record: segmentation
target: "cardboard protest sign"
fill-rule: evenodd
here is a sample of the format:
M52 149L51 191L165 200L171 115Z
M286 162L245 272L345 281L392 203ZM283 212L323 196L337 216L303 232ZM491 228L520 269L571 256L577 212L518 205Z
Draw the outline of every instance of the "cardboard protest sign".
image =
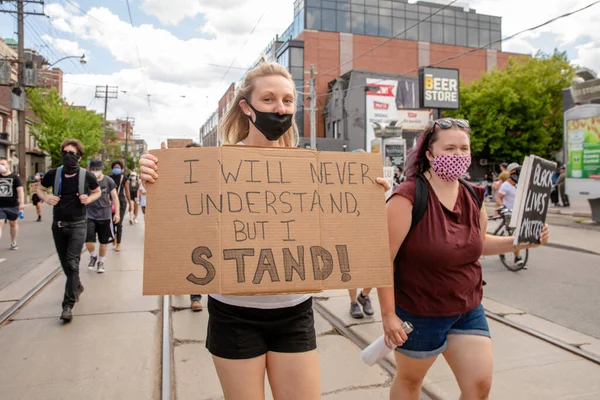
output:
M168 148L185 148L185 146L191 143L193 143L193 139L167 139L167 144Z
M515 200L514 211L509 225L515 228L514 234L515 238L514 244L539 244L541 232L545 224L553 183L552 178L557 166L555 163L533 155L525 158L521 171L518 184L517 194Z
M326 289L393 286L393 280L388 241L384 189L374 180L382 175L381 155L364 153L318 152L306 149L257 148L246 146L225 146L218 148L196 148L157 150L152 152L159 160L159 180L148 187L145 240L143 293L147 295L207 293L234 294L254 294L318 292Z

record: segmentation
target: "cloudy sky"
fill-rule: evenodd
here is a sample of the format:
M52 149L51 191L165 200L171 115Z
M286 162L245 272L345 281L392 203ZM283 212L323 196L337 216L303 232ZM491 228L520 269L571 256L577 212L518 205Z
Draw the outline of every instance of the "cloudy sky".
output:
M113 85L119 88L119 98L109 102L108 119L114 119L128 116L136 118L134 131L147 141L151 149L168 137L189 137L197 140L199 128L217 105L217 101L231 82L237 81L276 34L281 34L293 21L293 0L129 0L131 21L126 0L46 0L45 12L48 17L30 16L25 19L26 47L39 50L51 63L65 56L85 54L89 62L83 66L74 58L57 64L64 70L64 95L68 102L103 112L103 101L94 97L96 85ZM533 53L540 49L549 53L555 48L566 50L573 62L600 71L600 30L596 28L600 11L600 4L581 13L504 43L503 50L524 53ZM467 3L479 12L503 17L503 37L594 2L590 0L475 0ZM0 37L16 39L16 21L10 14L0 14ZM5 4L1 8L6 9L12 7Z

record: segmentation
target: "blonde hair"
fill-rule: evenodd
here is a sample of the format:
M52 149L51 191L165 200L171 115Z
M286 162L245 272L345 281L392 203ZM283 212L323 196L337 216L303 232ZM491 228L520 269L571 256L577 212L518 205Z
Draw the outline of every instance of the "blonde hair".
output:
M233 101L232 106L225 115L219 125L219 130L223 144L235 144L246 139L249 133L250 123L248 116L243 111L239 104L242 99L250 99L251 95L255 88L256 79L263 77L276 76L281 76L287 79L291 82L293 87L294 101L297 101L297 94L294 82L291 75L286 68L276 63L271 63L263 62L257 67L247 73L243 83L238 89ZM294 115L292 126L278 141L278 144L283 147L296 147L299 140L298 126Z

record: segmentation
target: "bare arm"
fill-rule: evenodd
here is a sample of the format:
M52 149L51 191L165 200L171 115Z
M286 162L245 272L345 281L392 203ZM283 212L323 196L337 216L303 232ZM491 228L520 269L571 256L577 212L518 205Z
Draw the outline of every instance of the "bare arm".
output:
M130 191L129 180L126 180L124 184L124 188L126 195L126 197L129 203L131 200L131 196ZM125 179L124 175L123 178L124 179Z
M18 201L19 207L18 205L20 211L21 210L24 208L24 190L23 186L21 186L17 188Z
M113 189L110 193L112 201L115 205L115 215L119 215L120 217L120 203L118 197L117 190L115 189Z
M390 254L390 261L392 265L397 254L410 229L412 218L412 210L413 206L409 199L399 195L396 195L391 198L387 204L387 218ZM391 344L401 345L408 339L402 328L402 322L397 316L395 312L395 287L389 288L378 288L378 294L382 316L382 320L385 334L387 347L395 347Z
M499 193L497 193L496 205L499 207L501 207L503 204L503 199L505 196L505 194Z
M47 188L46 188L40 184L38 187L37 192L38 197L44 202L53 206L55 206L60 201L60 197L56 196L47 193Z
M101 195L101 189L102 188L98 187L96 189L92 190L91 189L90 195L79 195L80 202L85 205L92 203L98 199Z
M540 236L541 241L541 245L524 245L514 246L514 236L507 237L505 236L495 236L487 233L488 217L483 205L480 215L480 223L483 242L483 255L496 255L515 251L525 249L539 247L539 246L547 243L549 238L549 228L546 224Z

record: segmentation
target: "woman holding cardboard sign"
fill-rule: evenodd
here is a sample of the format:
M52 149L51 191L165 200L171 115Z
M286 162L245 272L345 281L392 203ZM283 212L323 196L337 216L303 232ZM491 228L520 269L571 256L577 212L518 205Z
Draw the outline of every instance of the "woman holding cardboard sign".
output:
M454 373L462 393L461 399L487 399L491 387L493 358L489 329L481 302L483 290L482 269L478 261L481 255L494 255L534 246L513 246L514 237L497 237L486 234L488 219L483 202L485 189L473 186L461 179L471 164L470 127L467 120L441 119L431 123L421 135L408 163L408 179L395 190L388 202L388 223L391 257L394 262L394 288L382 288L378 290L386 342L390 348L396 348L397 371L391 389L391 399L419 399L423 379L439 354L443 355ZM403 320L412 323L414 330L407 336L402 328ZM546 224L541 235L541 244L548 243L549 229Z
M311 297L308 293L259 296L232 296L210 295L208 301L209 318L206 347L211 352L226 400L253 400L264 399L264 381L266 372L275 399L294 399L303 400L320 399L320 377ZM264 63L248 73L233 102L234 106L226 114L218 129L223 135L223 143L269 147L296 147L298 140L298 131L294 116L297 97L294 83L290 74L285 68L277 64ZM141 178L145 185L154 182L158 177L157 158L146 153L140 161ZM377 178L387 191L389 187L386 180Z

